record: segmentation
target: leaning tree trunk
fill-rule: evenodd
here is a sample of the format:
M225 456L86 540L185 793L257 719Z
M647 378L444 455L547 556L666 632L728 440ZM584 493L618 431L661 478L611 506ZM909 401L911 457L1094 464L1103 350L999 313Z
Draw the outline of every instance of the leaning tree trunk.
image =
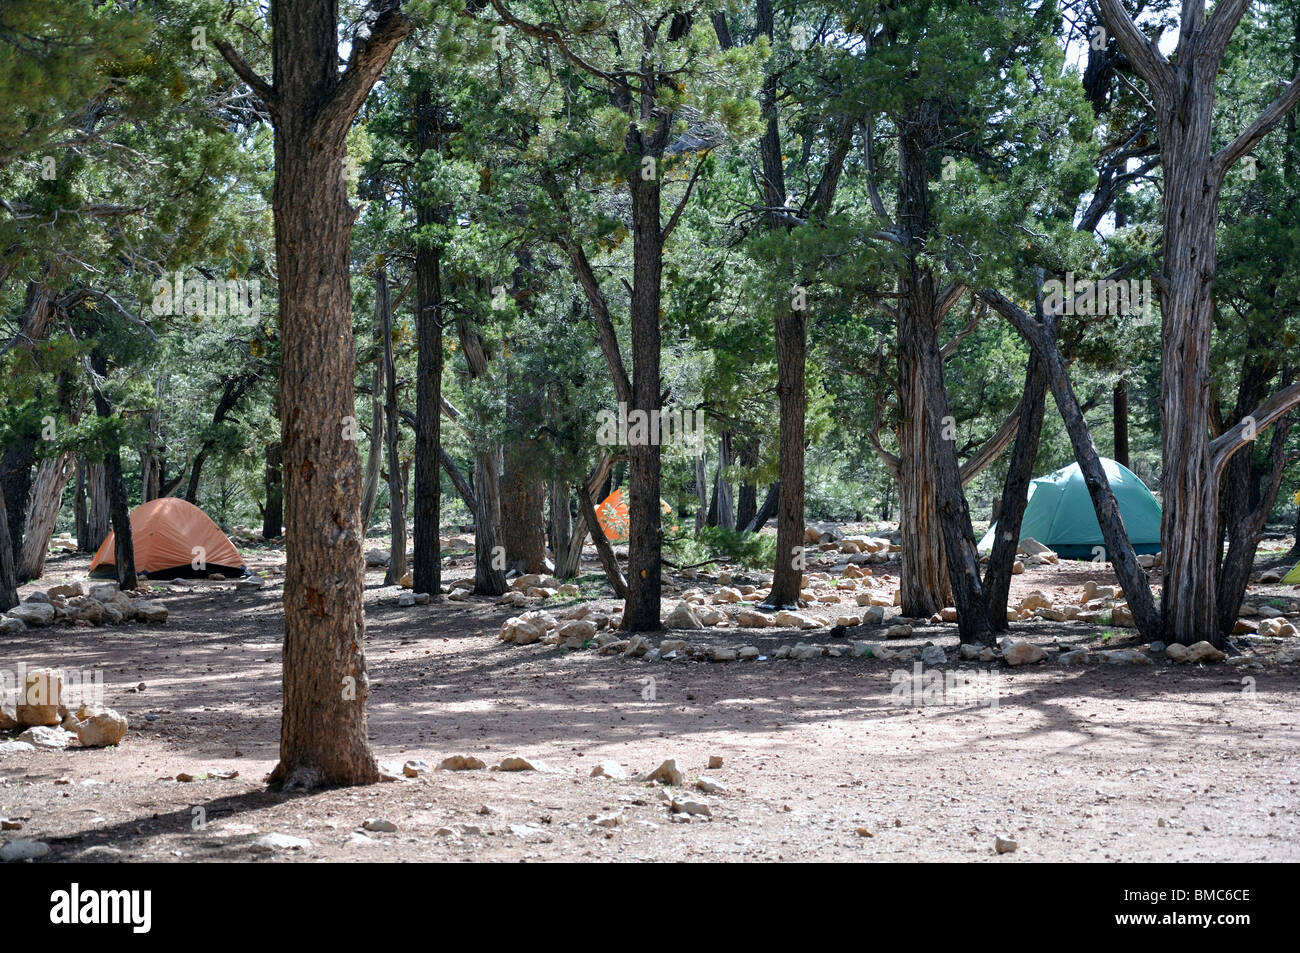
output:
M1027 507L1029 490L1033 477L1033 468L1039 445L1044 417L1048 385L1046 365L1032 350L1027 365L1024 393L1019 408L1020 420L1001 497L997 509L997 530L985 578L985 586L990 627L995 633L1008 630L1007 613L1010 583L1016 557L1024 513Z
M259 78L227 43L219 43L222 54L268 105L275 131L274 218L278 275L281 353L280 404L284 458L287 555L284 589L283 708L279 761L269 780L287 789L376 782L380 776L367 737L366 703L369 685L364 649L364 528L360 518L361 466L355 437L354 350L351 315L350 238L356 211L349 205L344 165L346 132L395 48L413 27L394 4L384 6L365 34L353 38L347 69L339 73L337 5L313 0L275 0L272 4L274 89Z
M1113 417L1113 458L1124 467L1130 467L1129 436L1129 404L1128 381L1122 375L1114 385L1112 397Z
M30 501L26 533L16 577L23 581L38 578L42 575L52 535L62 503L63 493L71 471L71 452L63 452L54 457L43 459L38 466Z

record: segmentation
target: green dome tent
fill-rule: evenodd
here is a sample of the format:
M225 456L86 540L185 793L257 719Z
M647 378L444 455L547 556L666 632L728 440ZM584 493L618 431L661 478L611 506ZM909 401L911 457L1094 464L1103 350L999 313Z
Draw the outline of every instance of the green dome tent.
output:
M1094 548L1105 544L1087 486L1078 464L1075 463L1032 481L1020 534L1021 539L1032 537L1066 558L1089 559L1095 555ZM1101 463L1118 504L1123 522L1136 554L1154 554L1161 550L1161 508L1157 499L1135 474L1114 460L1101 457ZM978 545L981 551L991 551L997 527L996 522Z

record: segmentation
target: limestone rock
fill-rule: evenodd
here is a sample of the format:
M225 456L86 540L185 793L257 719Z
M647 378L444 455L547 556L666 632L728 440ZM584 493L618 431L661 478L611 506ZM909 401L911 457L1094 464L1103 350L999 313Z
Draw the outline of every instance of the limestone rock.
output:
M694 612L690 604L685 601L680 601L663 621L665 628L676 630L698 630L703 629L704 625Z
M20 726L45 726L60 725L62 718L59 709L62 705L63 675L61 670L43 668L26 671L24 687L16 705L16 720Z
M735 617L737 625L743 628L764 628L771 627L774 623L771 615L752 609L745 608L740 610Z
M463 771L468 770L480 770L485 768L486 764L478 758L465 755L452 755L442 760L438 766L439 770Z
M912 637L913 633L913 629L911 625L905 624L896 624L885 631L885 639L899 639Z
M613 760L607 760L599 763L592 770L590 776L594 778L601 777L616 781L626 780L628 776L627 771L620 762Z
M817 620L801 613L789 610L781 610L776 613L773 619L774 623L777 627L808 629L821 627L821 623Z
M1046 658L1047 653L1040 647L1024 641L1018 641L1003 649L1003 659L1009 666L1018 666L1039 662Z
M127 719L113 709L103 708L88 708L84 706L77 711L76 734L83 747L102 747L120 744L129 729Z

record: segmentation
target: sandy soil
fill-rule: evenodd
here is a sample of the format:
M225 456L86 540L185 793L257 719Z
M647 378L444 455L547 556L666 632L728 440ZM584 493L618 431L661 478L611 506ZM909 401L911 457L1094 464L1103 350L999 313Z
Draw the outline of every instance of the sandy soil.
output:
M975 663L948 666L995 682L997 705L962 696L920 706L899 704L893 683L912 676L911 664L844 657L799 661L657 663L501 643L495 635L510 611L486 601L397 608L396 590L371 571L366 596L372 740L381 763L423 759L432 768L450 754L472 755L491 765L513 754L542 761L541 771L439 771L371 787L289 795L266 792L262 780L275 763L279 722L280 577L262 591L244 592L214 581L160 589L171 619L163 626L34 629L6 640L0 664L104 670L105 703L128 716L132 730L120 747L0 755L0 817L21 827L2 836L47 842L51 860L741 860L1300 860L1300 665L1276 661L1277 644L1241 640L1250 665L1064 667L1053 661L1015 670ZM1044 644L1120 647L1131 631L1040 623L1013 626L1013 633ZM1062 565L1015 576L1013 598L1033 588L1075 593L1086 579L1111 582L1090 566ZM649 770L674 757L686 776L681 789L589 777L597 762L617 759L633 773ZM765 652L796 641L832 643L826 632L732 631L709 632L711 644L754 644ZM957 646L955 625L918 625L914 637L890 647ZM85 558L51 558L45 578L23 592L84 574ZM250 845L272 831L311 841L308 847L264 853ZM670 797L706 801L713 816L690 819L669 808ZM1252 588L1252 600L1296 599L1292 586ZM250 549L250 565L274 571L283 555ZM369 817L393 822L396 833L362 832ZM727 789L706 796L693 788L703 774ZM998 835L1017 841L1015 853L995 854ZM470 574L464 559L446 571L450 580Z

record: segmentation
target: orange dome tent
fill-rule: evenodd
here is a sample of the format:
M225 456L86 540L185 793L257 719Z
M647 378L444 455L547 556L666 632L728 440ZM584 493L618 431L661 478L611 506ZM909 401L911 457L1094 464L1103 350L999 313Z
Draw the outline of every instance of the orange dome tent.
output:
M624 542L628 540L630 521L628 504L621 489L616 489L596 507L597 518L606 537L612 542ZM673 513L670 505L661 500L662 512L666 515Z
M214 573L232 577L244 575L246 570L238 550L212 519L196 506L178 498L166 497L144 503L131 511L130 519L136 571L157 580L182 577L205 578ZM98 578L115 576L115 534L110 532L96 553L90 565L90 574Z

